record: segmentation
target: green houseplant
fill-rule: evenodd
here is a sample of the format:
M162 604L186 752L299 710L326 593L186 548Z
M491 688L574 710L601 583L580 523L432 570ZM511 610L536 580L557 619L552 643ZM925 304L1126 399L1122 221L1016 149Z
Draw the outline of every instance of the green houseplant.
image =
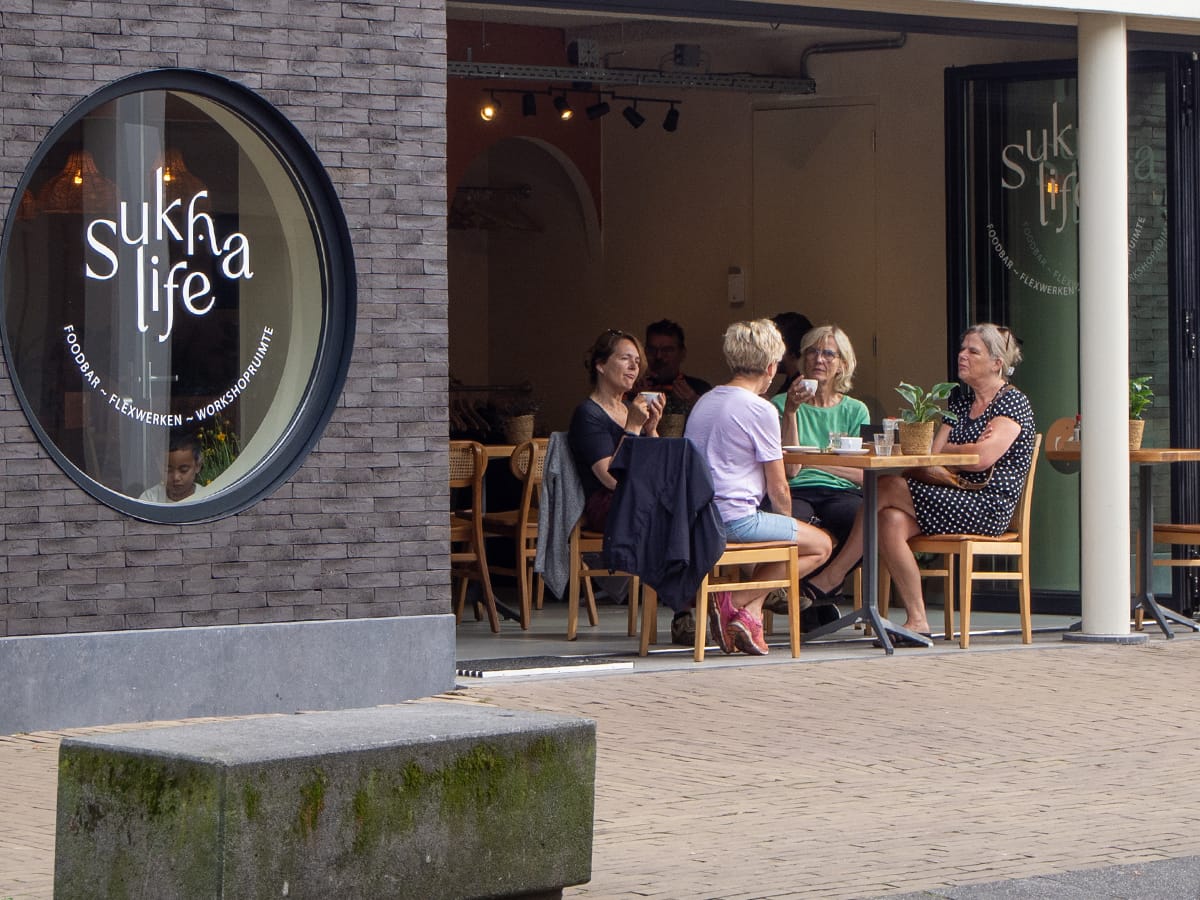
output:
M1142 443L1145 423L1142 417L1143 412L1153 401L1154 393L1149 384L1153 376L1140 376L1129 379L1129 448L1133 450L1140 449Z
M917 385L901 382L896 390L908 404L908 408L901 410L899 432L902 455L922 455L930 452L938 418L952 423L957 420L956 416L944 407L943 403L957 385L951 382L937 383L927 391Z

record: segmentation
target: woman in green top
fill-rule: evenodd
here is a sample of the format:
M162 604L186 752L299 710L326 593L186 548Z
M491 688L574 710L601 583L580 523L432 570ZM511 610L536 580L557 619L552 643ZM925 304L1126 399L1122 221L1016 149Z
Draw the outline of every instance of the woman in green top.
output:
M787 391L774 397L772 402L781 410L782 442L784 446L805 445L826 447L831 431L858 436L862 426L870 423L868 408L862 402L847 395L856 366L856 357L846 333L834 325L822 325L808 331L801 344L803 375L792 382ZM821 581L835 586L824 592L805 580L804 591L816 604L834 602L840 597L839 585L858 562L858 558L843 560L837 552L849 533L862 502L862 470L831 465L827 466L787 466L792 503L791 515L801 521L819 525L831 533L836 543L834 555L821 573ZM806 390L803 378L817 381L816 392Z

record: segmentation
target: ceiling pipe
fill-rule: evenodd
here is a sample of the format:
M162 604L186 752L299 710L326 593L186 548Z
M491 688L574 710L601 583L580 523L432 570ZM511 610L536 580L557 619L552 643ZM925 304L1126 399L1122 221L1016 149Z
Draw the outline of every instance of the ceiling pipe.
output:
M828 43L820 43L809 46L802 52L800 62L800 79L812 80L808 70L808 58L813 55L822 54L842 53L877 50L899 49L906 45L907 33L901 33L896 38Z

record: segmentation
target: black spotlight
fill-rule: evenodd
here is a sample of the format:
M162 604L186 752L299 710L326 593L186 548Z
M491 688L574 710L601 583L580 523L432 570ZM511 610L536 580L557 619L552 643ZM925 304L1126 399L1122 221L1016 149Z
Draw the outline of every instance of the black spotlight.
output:
M622 112L623 116L632 127L636 129L642 126L645 121L645 117L639 113L635 107L631 105L626 107Z
M555 98L553 102L554 107L562 121L568 121L573 117L574 113L569 104L566 95L564 94Z
M522 98L522 113L524 117L536 116L536 99L534 94L530 93L525 93Z
M666 114L662 124L663 129L667 132L674 132L678 129L679 111L672 105Z
M586 115L589 120L594 120L602 117L606 115L610 112L610 104L599 98L596 103L588 106L585 110Z

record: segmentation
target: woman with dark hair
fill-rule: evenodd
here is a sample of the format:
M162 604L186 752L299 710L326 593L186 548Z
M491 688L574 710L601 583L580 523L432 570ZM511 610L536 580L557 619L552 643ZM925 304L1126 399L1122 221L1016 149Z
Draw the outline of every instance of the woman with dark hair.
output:
M628 403L623 398L633 389L644 366L642 349L637 337L625 332L609 329L595 340L584 361L592 388L590 396L574 410L568 431L568 443L585 493L584 527L591 530L603 532L616 481L608 470L612 459L625 436L655 436L665 400L661 393L650 403L639 393Z

